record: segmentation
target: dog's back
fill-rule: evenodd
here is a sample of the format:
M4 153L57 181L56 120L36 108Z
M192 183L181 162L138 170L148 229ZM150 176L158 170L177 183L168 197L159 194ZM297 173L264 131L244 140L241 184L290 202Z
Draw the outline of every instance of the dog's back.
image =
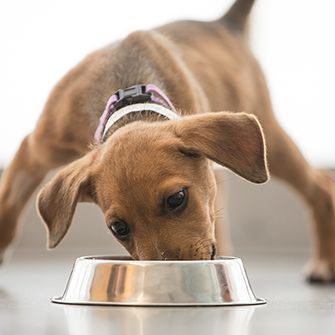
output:
M192 21L180 21L168 24L156 29L170 39L177 48L177 53L182 53L182 58L203 90L209 102L210 111L227 110L241 111L246 110L259 116L264 114L259 108L263 103L264 98L267 99L267 95L259 95L259 87L266 88L262 73L254 57L249 48L247 35L248 19L254 0L238 0L233 5L220 19L208 22Z

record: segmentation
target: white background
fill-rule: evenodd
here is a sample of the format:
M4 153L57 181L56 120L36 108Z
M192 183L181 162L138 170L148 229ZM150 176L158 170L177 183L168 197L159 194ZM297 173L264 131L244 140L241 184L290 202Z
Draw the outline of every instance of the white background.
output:
M61 76L89 52L125 35L137 29L147 29L172 20L187 18L208 20L217 18L231 2L223 0L200 1L180 0L159 1L149 0L134 1L126 0L121 1L49 0L13 0L1 2L0 11L0 166L8 164L23 136L32 130L51 89ZM335 2L331 0L258 0L253 16L251 35L252 46L260 61L267 76L276 113L282 124L298 144L308 159L317 166L330 167L335 165L335 154L334 150L335 136L333 129L335 104L334 100L335 56L335 19L334 21Z

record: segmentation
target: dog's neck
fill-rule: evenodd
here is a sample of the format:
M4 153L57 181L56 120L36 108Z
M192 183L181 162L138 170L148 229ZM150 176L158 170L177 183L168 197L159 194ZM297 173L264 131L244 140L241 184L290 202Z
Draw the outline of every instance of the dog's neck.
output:
M96 142L103 142L109 137L118 129L128 124L136 121L153 122L155 121L170 120L179 118L175 108L170 100L164 92L156 86L152 84L147 84L145 85L135 85L124 89L120 89L113 94L109 99L103 112L98 126L95 133L95 138Z

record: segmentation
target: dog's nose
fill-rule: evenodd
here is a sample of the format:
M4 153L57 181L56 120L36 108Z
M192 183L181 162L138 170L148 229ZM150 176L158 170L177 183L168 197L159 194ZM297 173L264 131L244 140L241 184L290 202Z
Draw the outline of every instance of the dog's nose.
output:
M212 247L211 260L214 260L216 255L216 247L214 243L213 242Z

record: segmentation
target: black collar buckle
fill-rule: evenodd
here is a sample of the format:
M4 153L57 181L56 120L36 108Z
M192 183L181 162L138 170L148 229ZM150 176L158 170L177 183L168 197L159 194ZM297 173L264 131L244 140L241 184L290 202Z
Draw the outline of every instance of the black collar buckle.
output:
M117 110L126 106L131 105L137 103L141 103L150 102L151 100L151 95L152 94L144 92L146 91L146 86L144 85L135 85L124 89L120 89L114 94L116 94L118 99L116 103L115 104L115 109Z

